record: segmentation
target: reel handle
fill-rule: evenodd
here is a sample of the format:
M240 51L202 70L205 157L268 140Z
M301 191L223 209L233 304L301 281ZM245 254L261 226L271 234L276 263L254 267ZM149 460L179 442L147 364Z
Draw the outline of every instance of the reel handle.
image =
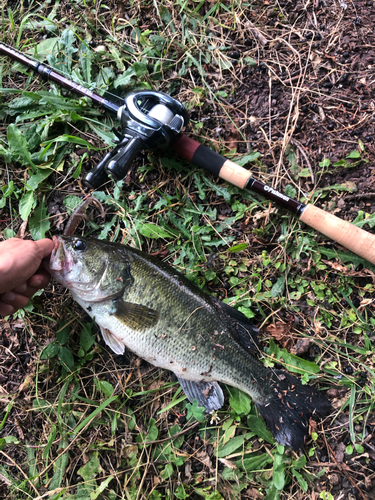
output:
M83 182L88 188L92 189L96 189L100 186L104 184L108 181L108 177L106 172L104 168L113 155L109 151L102 160L84 176Z
M110 175L116 181L122 180L127 174L129 170L131 164L133 160L144 147L144 141L138 137L134 137L122 148L118 152L117 154L113 156L105 167L105 172Z

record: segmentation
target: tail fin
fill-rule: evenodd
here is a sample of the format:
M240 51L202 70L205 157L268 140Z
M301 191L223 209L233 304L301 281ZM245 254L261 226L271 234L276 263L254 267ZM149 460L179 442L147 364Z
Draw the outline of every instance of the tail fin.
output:
M331 409L331 405L324 395L312 387L302 385L298 379L288 373L281 370L274 370L278 378L275 382L273 387L275 394L271 401L263 405L257 403L257 406L272 433L278 442L283 445L288 446L295 450L299 450L303 447L306 434L307 436L309 425L309 419L316 417L321 418L327 415Z

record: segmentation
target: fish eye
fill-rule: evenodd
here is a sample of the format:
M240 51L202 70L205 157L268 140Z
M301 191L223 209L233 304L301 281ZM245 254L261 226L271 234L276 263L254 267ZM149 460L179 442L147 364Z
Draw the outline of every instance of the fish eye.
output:
M87 246L85 242L81 240L79 240L75 242L73 248L78 251L85 251L87 248Z

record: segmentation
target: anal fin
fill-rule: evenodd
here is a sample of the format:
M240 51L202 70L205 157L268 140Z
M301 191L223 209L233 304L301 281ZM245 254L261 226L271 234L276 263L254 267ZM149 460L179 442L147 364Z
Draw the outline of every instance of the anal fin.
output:
M101 333L104 340L109 347L117 354L123 354L125 351L125 347L124 343L119 340L111 331L105 328L100 326Z
M187 380L177 376L179 382L185 394L190 402L192 403L195 398L198 401L199 405L204 407L208 413L212 413L215 410L217 410L223 406L224 402L224 394L219 384L215 381L209 382L203 381L199 382L195 381Z

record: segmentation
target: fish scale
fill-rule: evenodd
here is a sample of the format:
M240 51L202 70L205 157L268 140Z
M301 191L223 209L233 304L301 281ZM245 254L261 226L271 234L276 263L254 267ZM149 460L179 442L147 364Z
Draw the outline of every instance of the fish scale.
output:
M121 353L127 348L154 365L174 372L191 403L195 399L210 412L220 408L225 401L219 382L234 386L250 395L278 441L295 449L301 449L308 430L309 418L325 416L330 408L328 401L314 388L302 385L299 380L286 372L267 368L254 357L255 345L252 338L258 331L244 315L213 297L206 294L171 267L136 249L121 245L88 238L66 236L55 239L55 248L51 256L50 270L55 279L70 289L73 297L99 325L104 339L114 352Z
M214 317L207 318L207 309L195 295L184 294L184 300L179 300L178 294L182 286L177 282L169 282L168 299L161 307L160 316L167 317L168 311L173 310L174 316L188 319L178 320L169 318L165 320L158 326L140 331L133 330L109 312L112 308L111 301L91 304L89 313L101 327L108 329L118 338L122 339L125 346L141 357L158 367L172 370L177 374L193 380L216 380L233 385L244 391L243 376L247 371L249 365L248 354L244 351L238 351L238 345L231 338L224 334L226 327ZM154 287L165 286L169 276L160 275L152 285L132 286L123 293L122 297L126 302L141 303L149 307L155 306ZM146 277L148 262L135 263L131 262L132 274L136 284ZM83 308L87 308L87 302L83 301L73 293L73 297ZM257 362L257 372L265 371L263 365L252 358L252 363ZM260 401L264 400L264 394L258 394L254 392L253 397ZM210 331L208 338L201 335L200 330ZM237 354L236 365L233 364L233 354Z

